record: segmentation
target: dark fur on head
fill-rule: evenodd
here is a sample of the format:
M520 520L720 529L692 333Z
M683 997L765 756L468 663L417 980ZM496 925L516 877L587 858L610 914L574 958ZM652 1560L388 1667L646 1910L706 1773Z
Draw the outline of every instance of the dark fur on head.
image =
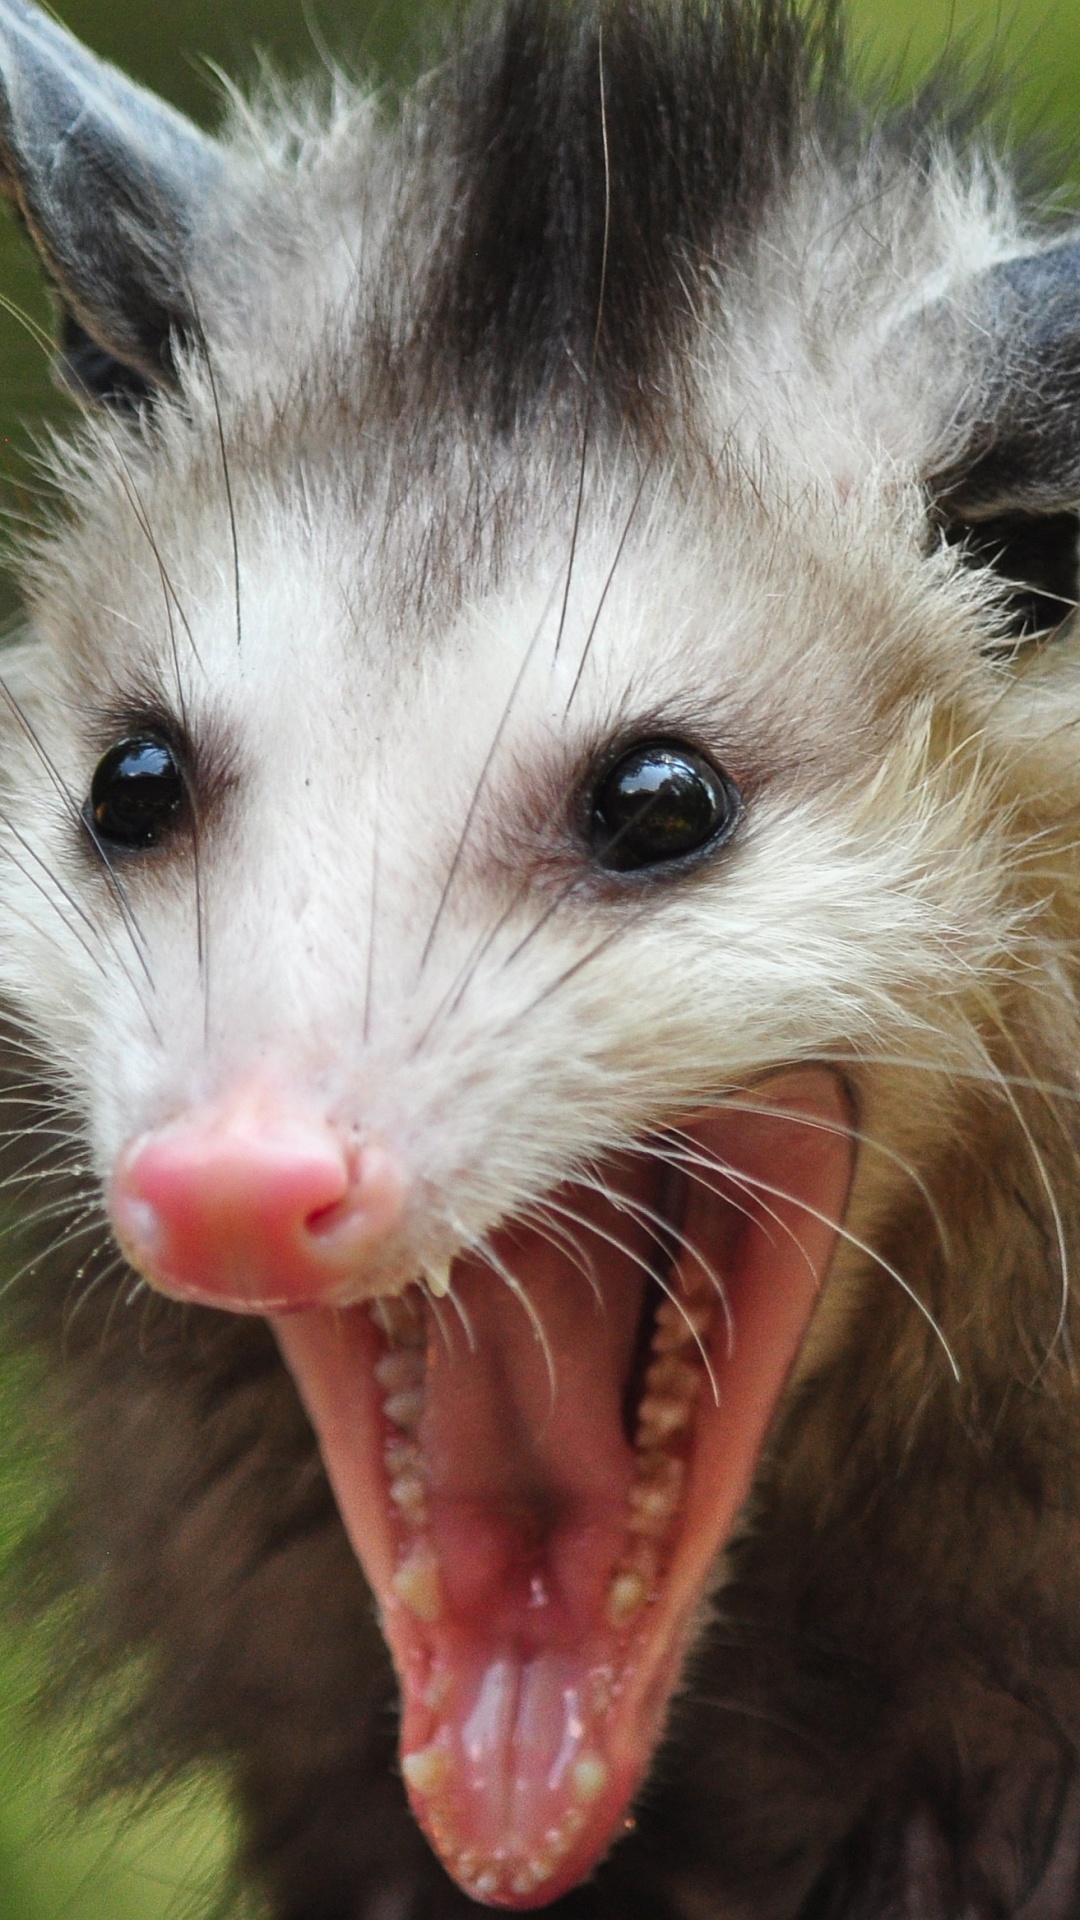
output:
M562 393L595 380L594 402L612 422L656 416L670 400L680 356L699 314L703 283L732 273L771 200L787 183L809 136L832 142L837 106L838 30L831 6L812 24L795 16L784 0L769 0L751 12L731 0L685 6L636 0L585 8L559 0L512 0L452 63L444 103L431 124L440 168L449 154L455 177L446 224L417 322L418 337L431 348L434 383L450 369L501 431L530 424Z

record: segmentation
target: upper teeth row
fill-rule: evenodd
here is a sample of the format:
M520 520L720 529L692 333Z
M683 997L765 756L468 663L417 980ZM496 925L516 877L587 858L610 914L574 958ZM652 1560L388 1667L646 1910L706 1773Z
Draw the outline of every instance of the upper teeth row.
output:
M629 1496L629 1544L608 1590L607 1617L613 1628L626 1627L645 1606L655 1588L660 1569L661 1547L678 1513L685 1490L686 1475L685 1442L690 1431L707 1364L704 1345L715 1310L715 1297L702 1288L686 1298L665 1297L658 1310L642 1398L638 1410L635 1440L636 1470Z
M700 1284L683 1298L666 1297L658 1308L634 1442L635 1472L628 1498L627 1547L609 1588L606 1614L612 1627L625 1627L650 1599L660 1572L661 1550L685 1496L686 1444L707 1366L704 1343L715 1311L715 1296ZM424 1304L418 1290L410 1289L404 1296L377 1301L372 1311L389 1344L375 1365L375 1379L383 1394L383 1408L390 1427L384 1453L391 1501L415 1541L428 1522L426 1465L418 1437L425 1409L427 1327ZM394 1582L395 1592L417 1617L432 1624L442 1607L438 1567L430 1548L417 1542L405 1555Z

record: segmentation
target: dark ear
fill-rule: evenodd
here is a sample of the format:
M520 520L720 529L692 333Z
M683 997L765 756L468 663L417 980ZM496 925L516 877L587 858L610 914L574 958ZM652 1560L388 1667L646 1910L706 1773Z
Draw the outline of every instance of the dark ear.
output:
M991 566L1007 586L1014 633L1019 637L1058 626L1076 607L1080 590L1080 240L1073 238L990 268L919 318L918 327L926 376L935 377L935 362L959 360L964 386L954 416L961 450L927 482L947 538L961 545L970 564Z
M196 126L87 51L48 16L20 0L0 0L0 186L14 202L34 242L61 305L60 352L64 374L83 396L130 403L173 379L172 343L194 329L187 267L199 214L221 172L220 150Z

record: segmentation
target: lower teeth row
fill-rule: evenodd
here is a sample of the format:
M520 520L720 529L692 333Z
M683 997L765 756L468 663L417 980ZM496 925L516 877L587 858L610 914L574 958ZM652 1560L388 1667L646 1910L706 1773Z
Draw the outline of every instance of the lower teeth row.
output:
M716 1298L703 1290L664 1300L657 1313L634 1440L636 1467L628 1498L626 1549L609 1585L606 1612L611 1629L628 1629L656 1592L664 1547L672 1532L685 1492L688 1447L696 1405L709 1370L705 1354ZM419 1438L425 1406L427 1311L418 1289L400 1298L375 1303L371 1311L387 1342L374 1370L387 1422L385 1457L390 1495L402 1525L402 1555L391 1585L399 1601L424 1625L435 1626L443 1610L440 1564L426 1533L428 1517L425 1461ZM445 1796L454 1762L439 1741L403 1757L402 1770L411 1791L421 1796L431 1837L463 1886L484 1902L508 1894L527 1897L549 1881L587 1823L586 1807L607 1789L608 1763L588 1750L577 1761L570 1780L570 1801L559 1822L527 1856L481 1858L459 1841ZM590 1708L602 1719L610 1701L598 1693Z

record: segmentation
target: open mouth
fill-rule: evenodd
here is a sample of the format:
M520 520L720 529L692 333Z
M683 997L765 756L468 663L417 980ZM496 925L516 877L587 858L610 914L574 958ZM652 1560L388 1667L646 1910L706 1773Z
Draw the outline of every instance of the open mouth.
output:
M520 1909L545 1905L582 1880L618 1837L654 1750L714 1565L745 1497L779 1397L806 1333L830 1260L851 1179L854 1152L849 1101L837 1074L816 1066L790 1072L703 1116L699 1114L554 1194L452 1267L450 1296L437 1302L420 1290L342 1310L310 1309L275 1319L276 1334L309 1409L349 1535L374 1591L402 1690L400 1765L414 1812L449 1874L478 1901Z

